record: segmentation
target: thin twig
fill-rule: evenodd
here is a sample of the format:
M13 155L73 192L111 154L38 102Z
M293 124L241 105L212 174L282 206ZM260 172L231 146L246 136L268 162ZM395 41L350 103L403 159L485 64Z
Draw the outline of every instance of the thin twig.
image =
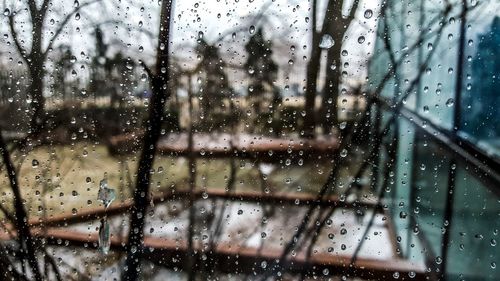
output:
M34 243L28 224L28 216L26 212L18 183L17 174L10 157L9 152L3 139L1 129L0 132L0 148L3 160L9 180L11 189L13 193L15 216L15 225L18 235L18 240L21 248L25 250L27 261L30 266L36 281L41 281L42 277L38 265Z

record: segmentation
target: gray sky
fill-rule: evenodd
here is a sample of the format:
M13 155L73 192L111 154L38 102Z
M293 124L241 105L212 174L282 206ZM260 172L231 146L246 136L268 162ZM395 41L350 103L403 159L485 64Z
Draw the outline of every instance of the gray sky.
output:
M245 60L244 46L251 35L248 31L250 25L262 26L265 31L265 37L273 41L274 58L279 65L281 71L277 83L280 88L293 83L299 83L303 88L305 69L310 50L310 26L305 19L310 16L310 1L293 0L206 0L204 1L175 1L174 18L172 33L172 55L180 61L184 67L191 68L197 61L193 48L201 31L208 42L214 42L222 35L238 31L234 38L230 35L219 42L221 55L226 62L232 65L242 65ZM142 60L153 64L157 41L159 9L158 1L106 0L86 7L80 11L80 18L72 17L55 45L70 44L77 59L74 68L84 78L86 70L81 68L81 63L85 63L88 56L94 54L95 43L92 32L96 24L100 24L103 30L106 42L112 44L111 52L119 49L134 60ZM342 59L350 65L345 69L348 73L348 84L354 84L365 79L366 73L365 65L373 49L379 4L378 0L362 0L356 16L356 21L352 24L344 45L349 54ZM1 10L18 11L16 27L23 42L29 42L30 24L27 18L26 1L7 0L0 3ZM0 31L3 35L0 40L1 63L8 68L15 68L18 60L17 53L12 50L6 16L0 15ZM74 8L74 0L53 0L46 24L46 40L57 27L59 22ZM228 68L229 75L236 89L245 87L244 72ZM321 23L326 0L319 0L318 16ZM489 1L491 8L486 15L492 17L500 4ZM363 14L368 9L373 10L374 16L369 19L364 18ZM261 11L265 17L255 23L255 18ZM364 35L365 41L360 44L357 39ZM347 0L344 9L345 14L350 3ZM82 4L90 0L78 0ZM476 24L471 28L482 28ZM284 80L287 73L290 80ZM430 5L435 0L428 0ZM51 68L50 61L46 67ZM290 59L295 63L289 64Z
M273 41L274 58L280 67L278 86L282 88L293 83L299 83L303 88L305 69L310 50L310 24L306 22L306 18L311 16L309 1L293 0L230 0L207 0L203 1L176 1L172 34L172 55L182 61L185 67L190 68L197 62L196 55L192 52L201 31L208 42L215 42L222 34L230 34L219 42L221 55L226 62L232 65L242 65L245 60L244 46L251 35L248 30L251 25L262 26L265 31L265 38ZM92 34L95 24L100 24L104 32L105 42L113 44L110 53L119 49L134 60L140 59L152 64L157 42L155 36L158 32L159 5L157 1L107 0L86 7L80 11L80 18L72 17L55 45L70 44L77 59L74 68L84 78L86 70L81 68L81 63L85 63L88 55L93 56L95 43ZM347 70L351 81L364 79L365 71L364 66L373 47L374 31L377 19L378 1L365 0L361 2L357 15L357 21L352 27L344 45L349 54L343 59L349 63ZM57 28L58 24L74 7L73 1L65 0L52 0L53 4L46 23L46 39ZM25 1L13 1L6 1L6 6L12 11L18 10L16 26L22 40L29 42L30 25L28 21ZM1 39L0 51L8 53L1 56L2 64L9 66L18 61L17 55L8 44L11 40L10 35ZM228 73L236 88L245 88L244 72L228 69ZM8 35L7 17L1 16L0 33ZM320 23L324 14L325 0L320 1L318 13ZM372 9L375 15L369 19L364 19L363 14L366 9ZM261 11L264 16L255 23L255 18ZM362 44L358 43L359 35L366 38ZM1 11L5 9L4 3L0 3ZM235 37L231 36L232 31L237 31ZM79 0L81 5L86 0ZM287 73L290 80L285 80ZM291 59L294 63L288 64ZM13 62L8 61L13 57Z

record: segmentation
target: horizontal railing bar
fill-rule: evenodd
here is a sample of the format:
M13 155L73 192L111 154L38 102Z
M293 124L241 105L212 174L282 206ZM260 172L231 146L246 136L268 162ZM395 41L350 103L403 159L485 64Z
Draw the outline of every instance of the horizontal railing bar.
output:
M244 191L229 193L221 189L219 190L216 189L212 190L197 190L194 195L196 199L207 198L214 198L228 200L235 202L250 202L266 204L283 204L301 206L307 205L308 206L339 207L347 208L351 209L356 208L373 209L382 210L382 206L378 205L376 201L369 201L349 202L341 199L337 196L333 195L320 200L313 194L299 193L267 193L269 194L253 191ZM45 226L68 225L87 221L96 220L106 215L111 216L118 215L126 212L133 207L133 201L129 199L121 203L112 204L106 211L103 206L92 208L79 210L76 214L68 213L53 215L47 218L34 218L30 219L29 223L32 227L41 225ZM169 200L179 200L186 199L191 193L187 190L173 190L175 191L164 192L160 194L154 195L152 201L155 204Z

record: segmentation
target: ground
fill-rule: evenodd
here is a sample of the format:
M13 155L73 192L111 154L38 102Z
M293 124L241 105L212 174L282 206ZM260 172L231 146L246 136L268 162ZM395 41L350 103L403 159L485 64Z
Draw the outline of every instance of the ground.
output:
M102 204L96 199L100 180L107 176L110 187L115 188L117 192L117 201L131 197L131 187L135 182L136 163L138 158L138 154L122 156L111 156L105 145L85 142L62 146L40 147L29 153L27 157L12 156L14 163L21 163L20 172L18 176L22 192L30 217L55 214L80 210L84 208L91 208ZM258 169L268 174L266 182L271 191L317 192L326 180L330 169L328 160L318 161L318 163L305 163L300 166L296 163L287 164L259 165L252 160L236 159L237 175L236 179L235 190L262 190ZM166 188L174 187L180 189L187 188L188 168L186 159L181 157L158 156L154 165L152 191L156 192ZM229 159L201 159L197 159L197 188L221 189L225 188L230 169ZM6 209L10 209L12 199L8 177L4 174L0 181L0 192L8 196L2 196L2 203ZM348 174L347 167L343 174Z

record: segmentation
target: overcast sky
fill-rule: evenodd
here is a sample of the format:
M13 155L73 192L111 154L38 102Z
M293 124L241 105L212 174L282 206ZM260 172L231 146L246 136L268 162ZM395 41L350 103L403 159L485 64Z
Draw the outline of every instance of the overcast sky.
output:
M299 83L303 86L305 67L310 51L310 26L306 19L311 16L309 1L291 0L230 0L207 0L205 1L176 1L174 11L175 16L172 31L173 55L190 68L196 63L196 56L192 50L201 31L206 40L211 43L218 42L224 60L233 65L241 65L245 59L244 46L250 37L249 27L253 25L264 28L266 39L272 40L274 45L274 58L281 68L279 84ZM155 36L158 32L159 3L155 1L114 0L97 2L79 11L80 17L72 17L57 44L70 44L79 61L75 64L76 72L83 71L78 68L78 62L84 62L86 57L78 54L93 55L95 43L92 33L95 25L99 24L104 32L105 41L113 46L110 52L120 49L134 60L142 59L150 63L154 62L154 55L157 42ZM350 76L359 76L364 70L357 66L366 63L367 56L371 51L376 20L376 16L366 20L362 15L366 9L371 9L376 13L379 1L362 1L357 17L363 24L354 24L352 35L346 39L353 42L344 45L350 54L345 58L350 62ZM58 24L74 7L75 2L66 0L54 1L47 20L46 38L57 28ZM30 25L27 16L25 1L6 1L7 8L11 11L18 11L16 26L23 42L29 42ZM3 15L0 27L1 32L8 35L7 17ZM8 50L8 44L12 39L5 35L2 39L2 51ZM320 23L324 14L324 0L320 2L318 13ZM2 63L8 63L9 58L16 57L16 53L11 51L9 55L2 55ZM362 35L367 39L363 44L356 43L357 38ZM259 12L264 15L259 21L255 21ZM221 41L217 41L221 35L228 35ZM1 2L1 11L6 9ZM86 0L78 0L81 5ZM286 73L290 79L285 81ZM231 36L234 30L237 36ZM238 75L234 74L234 79L238 79Z
M197 61L193 48L200 33L209 43L218 43L223 60L232 65L242 65L245 60L244 46L251 36L249 29L251 25L264 28L265 38L273 41L274 58L280 67L278 86L283 87L292 83L299 83L302 88L304 84L305 66L311 49L310 42L310 25L306 19L311 17L310 2L301 0L206 0L204 1L175 1L173 29L171 34L172 54L185 68L191 68ZM120 50L134 60L141 59L153 64L156 47L160 6L158 1L106 0L86 6L79 13L79 17L73 16L55 45L62 44L70 44L77 59L75 69L79 75L84 75L78 63L83 63L94 55L95 41L92 34L95 25L100 25L104 32L105 42L111 45L110 53ZM348 55L342 58L350 65L345 69L349 75L348 82L352 84L364 80L366 73L365 65L373 49L379 1L365 0L360 3L356 19L343 43ZM23 42L28 42L31 29L27 16L26 1L8 0L0 4L1 10L18 11L16 18L16 27ZM75 6L74 0L53 0L46 24L46 41L64 18ZM3 15L0 22L0 31L3 35L0 42L1 61L6 66L14 64L18 61L17 54L9 46L11 39L8 32L7 17ZM244 73L239 70L227 69L235 88L245 88ZM319 0L318 16L321 23L326 0ZM368 19L363 16L367 9L373 10L373 16ZM351 4L347 0L343 11L346 13ZM366 38L363 43L358 42L359 36ZM259 12L264 16L256 21ZM218 41L221 35L228 35L222 40ZM80 5L90 0L79 0ZM491 5L498 8L498 4Z

